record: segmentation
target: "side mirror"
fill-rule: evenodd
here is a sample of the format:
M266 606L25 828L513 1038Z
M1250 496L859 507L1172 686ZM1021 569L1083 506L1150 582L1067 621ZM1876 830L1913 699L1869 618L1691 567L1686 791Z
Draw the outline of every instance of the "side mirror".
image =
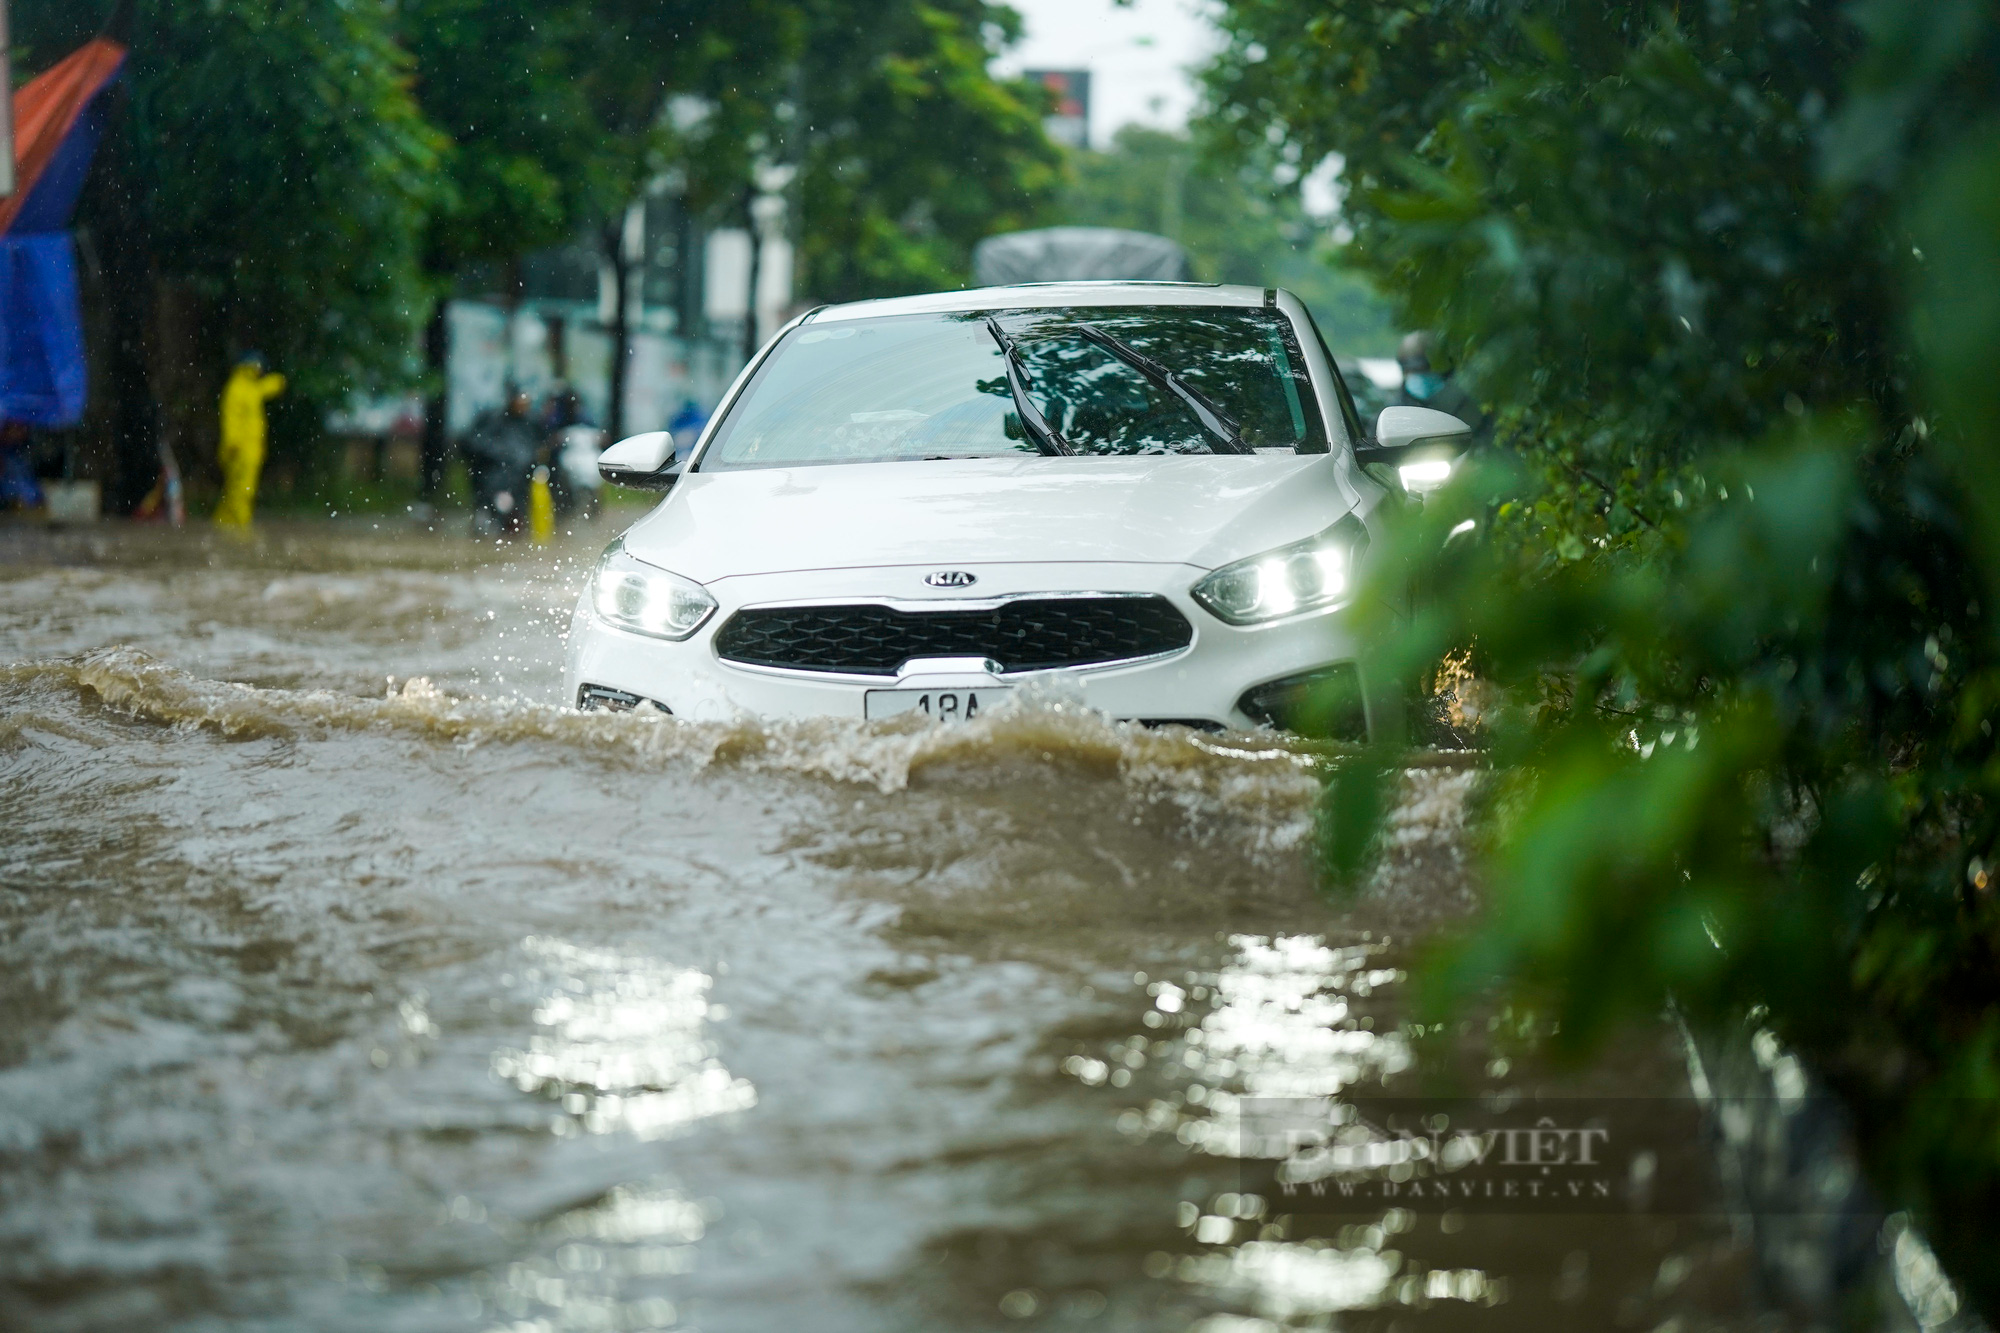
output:
M597 459L598 474L607 482L636 489L665 491L670 488L679 477L679 470L674 464L674 439L669 431L645 432L622 440L606 449Z
M1432 409L1408 406L1394 406L1383 409L1378 419L1375 441L1357 447L1356 458L1363 463L1383 463L1395 467L1404 489L1418 495L1441 488L1450 477L1454 461L1471 445L1472 427L1453 415Z

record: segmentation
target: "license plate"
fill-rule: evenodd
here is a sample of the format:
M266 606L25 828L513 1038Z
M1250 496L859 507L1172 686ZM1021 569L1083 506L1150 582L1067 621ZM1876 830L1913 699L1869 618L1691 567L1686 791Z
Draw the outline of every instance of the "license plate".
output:
M915 712L937 721L952 722L968 720L995 706L1012 687L1000 686L953 689L903 689L867 691L864 700L865 718L873 720Z

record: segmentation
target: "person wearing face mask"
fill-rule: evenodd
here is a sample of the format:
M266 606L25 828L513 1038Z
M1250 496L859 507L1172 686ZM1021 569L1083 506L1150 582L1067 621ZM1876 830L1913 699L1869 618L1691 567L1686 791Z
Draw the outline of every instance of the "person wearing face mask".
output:
M1438 352L1434 336L1425 330L1408 334L1399 345L1398 360L1404 374L1404 383L1393 405L1430 408L1455 416L1472 428L1472 447L1479 447L1491 439L1491 421L1468 391L1455 382L1451 369Z

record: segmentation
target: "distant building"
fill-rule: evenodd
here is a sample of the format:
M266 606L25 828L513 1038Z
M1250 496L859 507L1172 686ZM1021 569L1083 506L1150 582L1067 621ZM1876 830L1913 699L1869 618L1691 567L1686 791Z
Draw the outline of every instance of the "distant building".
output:
M448 311L447 430L456 437L484 411L502 404L510 383L538 399L563 386L578 392L587 419L617 435L662 428L689 399L711 410L742 363L747 321L755 315L757 337L769 337L791 310L792 248L776 218L762 237L756 300L750 301L751 234L740 227L714 227L689 214L671 194L653 194L629 212L618 240L626 267L627 354L623 421L609 422L617 274L600 248L586 241L537 253L523 263L513 297L488 291L502 274L472 279Z

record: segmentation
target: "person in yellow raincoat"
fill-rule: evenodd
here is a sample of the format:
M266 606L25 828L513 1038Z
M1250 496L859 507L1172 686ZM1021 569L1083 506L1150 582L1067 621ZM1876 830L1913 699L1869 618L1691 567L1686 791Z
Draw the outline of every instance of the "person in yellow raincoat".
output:
M255 498L265 454L267 431L265 401L283 391L286 382L283 374L267 373L263 357L251 352L238 361L224 390L221 405L221 433L218 457L223 473L223 490L212 520L221 527L248 528L252 521Z

